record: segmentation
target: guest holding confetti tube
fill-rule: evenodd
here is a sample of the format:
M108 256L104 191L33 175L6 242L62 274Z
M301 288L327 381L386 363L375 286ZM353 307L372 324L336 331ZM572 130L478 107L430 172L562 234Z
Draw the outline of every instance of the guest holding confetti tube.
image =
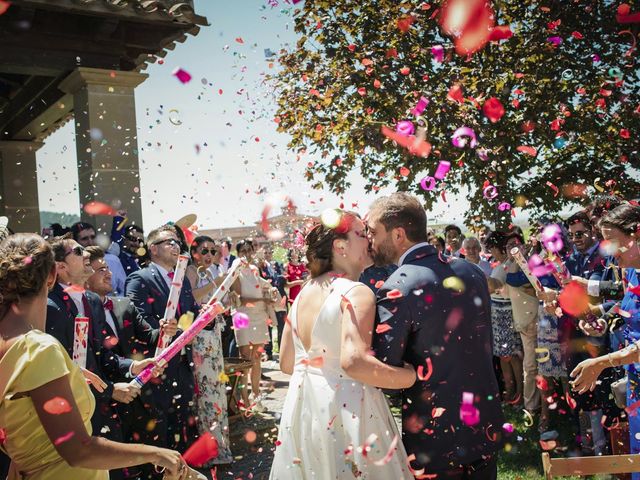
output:
M91 419L96 403L80 368L73 363L63 346L53 337L44 333L46 320L47 292L56 283L56 265L51 247L38 235L20 234L10 237L0 244L0 376L0 421L5 439L0 446L12 460L8 479L28 478L32 480L105 480L109 478L108 471L149 462L166 469L172 478L187 479L191 472L178 452L139 444L124 444L92 436ZM106 386L96 375L84 373L95 389L103 390Z

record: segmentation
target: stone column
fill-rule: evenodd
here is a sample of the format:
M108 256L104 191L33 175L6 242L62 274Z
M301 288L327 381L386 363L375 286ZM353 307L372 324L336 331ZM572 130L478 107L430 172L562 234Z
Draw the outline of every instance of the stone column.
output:
M144 81L149 75L138 73L80 67L73 71L59 86L60 90L73 95L79 180L79 190L82 220L94 224L99 232L109 235L113 218L103 215L92 216L86 213L82 206L94 200L110 205L116 210L123 209L128 212L129 222L142 226L142 219L134 88Z
M8 225L14 232L28 232L41 233L38 192L36 152L43 144L39 142L25 141L0 141L0 214L8 217L9 221Z

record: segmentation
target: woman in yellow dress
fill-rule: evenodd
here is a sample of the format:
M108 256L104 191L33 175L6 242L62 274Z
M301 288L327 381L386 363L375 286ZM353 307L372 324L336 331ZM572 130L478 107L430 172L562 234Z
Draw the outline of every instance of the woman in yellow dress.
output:
M16 234L5 239L0 246L0 447L12 460L8 480L105 480L109 478L108 470L150 463L166 469L166 478L187 479L190 471L178 452L140 444L123 444L92 436L90 420L95 407L94 398L87 384L87 380L100 389L105 385L98 377L82 371L73 363L60 343L53 337L44 333L48 288L53 286L56 279L54 258L50 247L40 236L29 234Z

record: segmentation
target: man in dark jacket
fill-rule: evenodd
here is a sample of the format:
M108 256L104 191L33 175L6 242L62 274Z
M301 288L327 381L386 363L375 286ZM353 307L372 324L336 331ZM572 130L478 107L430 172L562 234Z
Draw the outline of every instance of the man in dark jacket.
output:
M156 444L184 452L197 434L193 417L194 409L193 399L195 384L192 368L191 347L186 347L181 354L174 357L167 366L161 382L153 386L153 398L143 398L143 402L155 405L157 417L156 428L163 428L157 439ZM151 262L148 266L129 275L126 281L126 295L131 299L142 318L153 328L158 328L165 323L176 319L164 319L171 284L173 280L173 273L180 251L179 241L174 228L170 226L163 226L149 233L147 244ZM185 276L180 294L176 316L192 312L197 316L199 308L193 296L190 282ZM148 356L153 356L155 352L155 345L149 351Z
M495 479L497 475L496 452L501 448L503 417L498 397L498 386L492 367L490 301L487 282L483 273L478 267L464 260L439 255L434 247L427 243L425 211L416 198L403 192L375 200L367 219L373 256L377 265L397 264L398 268L377 292L377 326L372 345L377 358L391 365L400 366L407 361L417 369L419 380L403 393L403 442L408 454L417 456L412 468L426 468L426 473L449 479Z

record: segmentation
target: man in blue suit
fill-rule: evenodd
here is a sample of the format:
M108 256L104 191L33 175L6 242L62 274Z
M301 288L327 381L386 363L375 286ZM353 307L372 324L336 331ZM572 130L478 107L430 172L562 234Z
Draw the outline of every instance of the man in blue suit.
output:
M498 387L492 364L490 302L487 282L483 273L478 267L464 260L439 255L434 247L427 243L426 214L418 199L403 192L376 200L372 205L367 220L373 257L377 265L397 264L398 268L377 292L377 326L372 345L377 358L391 365L402 366L405 361L417 369L419 380L403 393L403 442L409 455L416 454L412 468L425 468L427 474L437 474L438 478L491 480L497 477L496 453L502 446L502 427L504 420L498 397Z
M195 382L191 366L191 348L187 346L180 355L176 355L168 364L161 381L153 386L151 395L143 395L142 401L155 411L157 435L157 445L184 452L196 435L193 406ZM147 244L151 262L148 266L129 275L125 284L126 295L132 300L140 315L153 329L158 328L169 322L176 322L176 319L164 319L174 269L180 252L180 244L173 226L165 225L149 233ZM185 276L183 283L176 313L177 318L188 312L199 313L199 307L195 301L189 281ZM155 346L149 349L148 355L152 357L155 353Z

